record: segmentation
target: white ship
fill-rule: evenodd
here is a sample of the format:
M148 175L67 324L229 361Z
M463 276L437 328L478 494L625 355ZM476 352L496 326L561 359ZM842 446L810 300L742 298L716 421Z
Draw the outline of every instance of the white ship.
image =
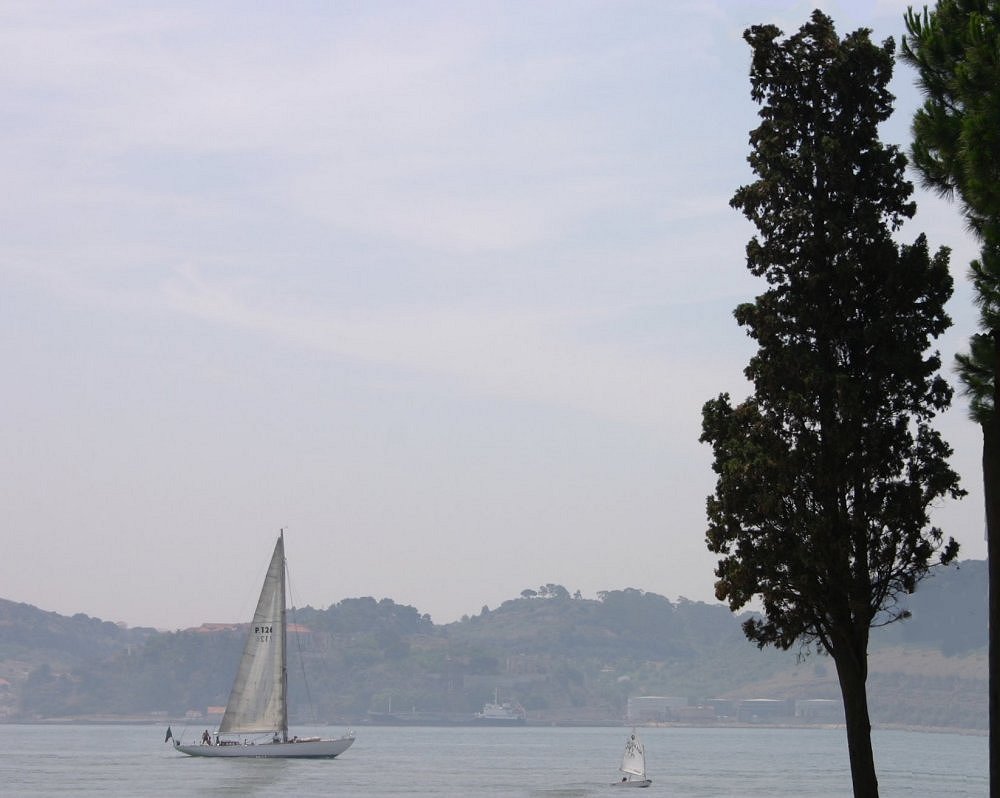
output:
M494 696L494 701L485 704L482 710L474 714L474 722L478 725L498 725L502 726L517 725L524 725L526 721L526 713L522 705L506 701L501 704L498 689Z

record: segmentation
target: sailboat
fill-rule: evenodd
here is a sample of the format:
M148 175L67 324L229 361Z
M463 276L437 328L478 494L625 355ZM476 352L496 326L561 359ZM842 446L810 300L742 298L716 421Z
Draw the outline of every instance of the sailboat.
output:
M619 768L620 772L624 774L621 780L612 784L612 786L629 787L647 787L651 785L651 780L646 776L645 753L643 744L633 729L632 733L627 740L621 764Z
M175 749L190 756L269 758L333 758L347 750L355 741L352 733L333 739L288 737L286 642L286 600L285 593L286 571L282 530L276 543L249 631L239 667L224 714L214 740L206 729L199 744L184 744L174 737Z

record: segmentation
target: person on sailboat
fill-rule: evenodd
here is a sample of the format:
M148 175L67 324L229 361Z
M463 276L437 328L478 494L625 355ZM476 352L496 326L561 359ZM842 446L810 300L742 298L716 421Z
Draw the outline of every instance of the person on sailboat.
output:
M203 731L202 740L202 745L211 745L211 738L209 733L207 729Z

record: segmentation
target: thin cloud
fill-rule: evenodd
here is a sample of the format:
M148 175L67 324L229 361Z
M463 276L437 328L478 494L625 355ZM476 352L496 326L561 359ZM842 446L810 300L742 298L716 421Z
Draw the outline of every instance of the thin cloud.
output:
M190 266L164 287L166 300L173 309L207 322L288 341L298 346L332 355L443 378L473 393L483 393L508 400L542 403L665 432L676 431L677 416L690 416L701 404L690 405L681 413L667 412L690 395L678 393L676 385L703 386L706 393L717 383L717 360L709 366L704 361L705 352L690 349L674 353L668 370L655 354L581 339L580 331L615 314L608 308L567 310L477 307L408 307L363 312L331 313L297 308L288 313L267 305L266 300L246 301L225 285L208 279Z

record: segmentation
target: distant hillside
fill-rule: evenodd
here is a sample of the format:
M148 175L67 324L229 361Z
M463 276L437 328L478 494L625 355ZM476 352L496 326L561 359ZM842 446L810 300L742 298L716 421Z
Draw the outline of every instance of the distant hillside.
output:
M945 656L939 649L908 646L880 646L872 650L869 657L869 707L873 723L878 725L960 729L985 731L988 727L988 663L986 650L980 650ZM825 657L810 657L804 662L790 665L758 681L743 685L723 698L772 697L795 700L806 699L839 699L839 689L833 661Z
M105 656L125 645L140 644L156 631L150 628L127 628L81 614L68 617L38 609L30 605L0 599L0 659L23 654L42 654L62 662L73 662Z
M17 700L29 684L49 680L52 673L66 673L95 662L102 662L114 657L123 650L139 649L157 631L149 628L129 629L81 614L68 617L42 610L27 604L0 599L0 720L16 714Z
M385 599L347 598L324 610L307 607L293 611L289 648L302 654L302 664L290 666L292 714L302 721L313 720L299 674L306 672L316 719L358 723L388 710L468 717L497 691L525 706L532 721L575 722L623 720L629 697L645 695L681 696L693 705L711 698L837 698L835 671L829 659L813 654L797 665L797 652L761 651L744 639L739 620L722 605L667 598L637 589L604 592L596 600L570 596L563 586L548 584L453 624L437 625L414 608ZM225 703L241 650L243 628L209 627L170 633L122 628L80 615L68 618L10 602L0 602L0 679L0 716L9 720L104 715L179 717ZM873 633L871 692L875 722L982 728L985 723L985 562L967 561L926 581L908 602L913 618Z
M875 637L877 643L884 643L928 646L939 649L943 654L958 654L985 648L988 642L988 583L987 562L983 560L967 560L946 568L937 568L918 587L917 591L903 603L912 613L911 619L880 629Z

